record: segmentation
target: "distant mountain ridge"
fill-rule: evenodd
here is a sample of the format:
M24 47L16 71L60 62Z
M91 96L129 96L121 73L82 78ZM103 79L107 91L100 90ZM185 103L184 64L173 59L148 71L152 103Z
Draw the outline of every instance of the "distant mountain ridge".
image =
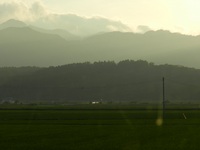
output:
M60 37L61 36L51 34L47 34L36 31L35 31L32 29L28 27L24 27L18 28L14 27L11 27L7 28L1 31L1 37L0 35L1 41L5 43L9 41L10 39L13 42L17 42L28 41L32 42L36 41L51 40L51 39L54 40L55 38L59 38L57 39L64 42L65 40Z
M17 28L11 27L13 28L7 28L3 30L0 30L0 62L1 66L46 66L58 64L59 58L57 58L57 53L64 53L67 42L66 40L57 35L49 34L38 32L33 30L28 27L21 28ZM58 54L61 55L63 54Z
M1 24L0 25L0 29L4 29L12 27L26 27L27 26L24 22L13 19L11 19Z
M112 32L97 34L80 40L78 37L74 37L66 32L61 30L50 31L29 26L21 27L10 27L0 30L0 66L53 66L71 63L82 62L88 61L92 62L96 61L113 60L117 62L126 59L140 60L139 59L145 60L159 64L171 64L191 67L200 68L200 58L199 60L200 52L200 36L189 36L162 30L156 31L149 31L144 34L133 33L129 32ZM64 36L69 35L69 41ZM24 24L19 22L15 24ZM59 35L63 33L63 36Z
M0 30L13 27L14 28L21 28L28 27L36 31L43 33L53 34L58 35L63 38L67 40L78 40L81 38L77 36L70 33L70 32L60 29L48 30L40 28L34 26L28 25L25 23L24 22L13 19L11 19L1 24L0 25Z
M61 29L47 30L41 28L33 27L35 26L30 26L30 28L34 30L42 33L53 34L58 35L66 40L70 41L71 40L80 40L81 38L81 37L74 35L67 31Z
M113 58L109 60L117 60L119 61L125 59L141 59L151 61L160 64L166 63L170 64L181 65L192 67L200 68L200 63L199 59L200 51L197 50L200 48L200 36L192 36L184 35L177 33L172 33L168 31L160 30L156 31L150 31L144 34L130 33L113 32L92 36L85 40L85 42L91 45L91 49L95 49L100 57L102 51L109 54L112 51L114 55L108 55ZM105 59L107 56L105 53Z

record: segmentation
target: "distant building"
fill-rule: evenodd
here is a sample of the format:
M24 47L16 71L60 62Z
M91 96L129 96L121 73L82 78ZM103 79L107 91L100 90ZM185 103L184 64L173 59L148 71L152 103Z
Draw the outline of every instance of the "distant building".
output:
M100 102L92 102L92 104L100 104Z
M0 104L15 104L19 102L13 99L15 98L9 97L5 98L4 99L0 101Z

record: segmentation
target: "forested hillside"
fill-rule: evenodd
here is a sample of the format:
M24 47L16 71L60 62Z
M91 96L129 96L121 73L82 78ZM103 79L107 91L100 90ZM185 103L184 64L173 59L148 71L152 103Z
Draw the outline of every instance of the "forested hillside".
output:
M93 101L123 101L146 102L157 102L162 100L162 77L165 77L166 83L166 99L171 102L176 101L188 102L199 101L200 97L200 70L178 66L164 65L155 65L142 60L138 61L126 60L118 63L112 62L100 62L90 63L88 62L84 63L72 64L54 67L44 68L35 68L31 67L21 68L0 68L1 75L0 82L0 99L2 100L8 97L21 101L31 102L38 101L61 101L65 102L70 101L84 101L88 102Z
M14 78L19 79L17 78L21 78L28 75L32 75L32 74L42 68L36 67L18 67L20 68L14 67L2 67L4 68L0 68L0 85L6 84L8 82Z

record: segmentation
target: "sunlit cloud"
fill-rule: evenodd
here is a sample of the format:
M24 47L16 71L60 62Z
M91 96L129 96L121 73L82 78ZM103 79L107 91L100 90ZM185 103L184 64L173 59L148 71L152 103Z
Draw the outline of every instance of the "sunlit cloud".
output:
M137 31L143 33L147 32L148 31L152 30L149 26L141 25L137 27Z
M30 6L25 3L21 1L17 1L15 0L13 1L4 1L0 2L0 22L3 22L10 19L15 19L23 21L33 21L38 18L46 16L48 13L47 9L42 4L40 1L36 1L30 5Z
M36 1L32 3L25 3L21 1L17 1L15 0L13 1L2 1L0 4L0 22L3 22L10 19L16 19L22 21L23 21L28 24L43 28L49 29L53 29L58 28L67 30L75 34L82 35L84 36L100 32L119 31L123 31L127 32L132 30L127 26L119 21L117 21L97 16L90 17L82 16L75 14L66 13L62 14L52 12L40 1Z

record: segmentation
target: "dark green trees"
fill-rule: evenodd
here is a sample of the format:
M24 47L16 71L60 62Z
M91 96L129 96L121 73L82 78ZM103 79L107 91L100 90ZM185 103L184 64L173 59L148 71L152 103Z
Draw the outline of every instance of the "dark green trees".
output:
M143 102L160 101L162 98L162 77L164 76L166 80L166 99L169 101L198 101L200 97L200 70L177 66L165 65L156 65L140 60L138 61L127 60L117 63L110 61L107 62L83 63L72 64L54 67L44 68L35 68L31 67L21 68L0 68L0 99L3 99L7 97L13 97L14 99L26 101L80 101L96 101L100 100L107 101L139 101Z

